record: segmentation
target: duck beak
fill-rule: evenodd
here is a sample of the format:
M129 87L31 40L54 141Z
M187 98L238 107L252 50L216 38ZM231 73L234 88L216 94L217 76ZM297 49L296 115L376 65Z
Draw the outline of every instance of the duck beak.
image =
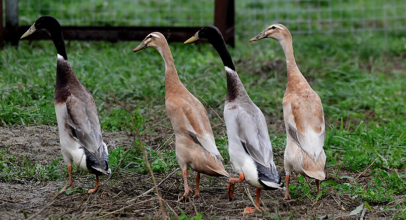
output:
M137 52L144 49L148 47L148 45L143 42L145 41L141 42L141 44L136 47L133 51L133 52Z
M263 31L256 36L251 39L250 38L250 42L259 40L264 38L268 38L267 37L265 33L265 30Z
M200 32L195 32L197 33L186 41L185 40L184 44L189 44L194 42L198 40L199 40L198 33Z
M28 36L29 36L36 31L35 24L35 22L21 37L20 39L22 39Z

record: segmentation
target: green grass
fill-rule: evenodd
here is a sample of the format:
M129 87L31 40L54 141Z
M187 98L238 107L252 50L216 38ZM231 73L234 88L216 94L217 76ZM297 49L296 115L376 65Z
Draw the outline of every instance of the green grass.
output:
M60 159L54 161L50 164L46 166L42 166L31 161L24 156L20 158L17 157L8 153L7 148L0 150L0 181L5 182L14 182L23 183L30 182L57 180L63 180L63 178L61 170L58 166Z

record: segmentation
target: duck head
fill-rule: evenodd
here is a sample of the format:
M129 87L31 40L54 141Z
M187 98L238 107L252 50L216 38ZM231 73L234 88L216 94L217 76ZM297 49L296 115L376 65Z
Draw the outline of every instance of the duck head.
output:
M195 33L195 35L190 38L186 41L185 40L184 44L189 44L194 42L198 40L203 40L208 42L212 44L216 44L217 40L219 42L224 42L223 37L221 33L217 27L213 26L206 26L202 28L202 29Z
M24 33L20 39L22 39L29 36L38 30L45 30L52 38L52 33L61 32L61 27L59 23L54 17L50 16L43 16L39 18L38 18L36 22L29 28L29 30Z
M289 31L284 25L280 24L275 24L271 25L265 29L260 33L256 36L249 40L252 41L256 41L265 38L270 38L274 39L278 41L283 41L284 39L291 38L291 35Z
M152 32L141 42L139 46L136 47L133 51L133 52L137 52L146 48L151 47L159 50L158 48L163 44L161 43L166 43L166 39L165 39L164 35L158 32Z

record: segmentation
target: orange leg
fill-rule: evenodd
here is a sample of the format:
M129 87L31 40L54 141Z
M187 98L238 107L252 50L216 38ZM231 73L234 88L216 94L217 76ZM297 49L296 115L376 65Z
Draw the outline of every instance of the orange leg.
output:
M69 181L69 188L74 188L72 177L72 166L68 166Z
M227 189L227 195L230 201L233 199L233 194L235 185L233 184L237 183L242 182L245 178L244 174L240 174L239 178L231 178L229 179L229 183Z
M194 196L192 197L195 198L199 196L200 189L199 191L200 174L198 171L195 178L196 182L196 191Z
M289 183L290 177L288 174L286 177L286 191L284 200L291 200L291 197L289 193Z
M185 192L183 196L179 199L179 202L183 200L183 199L187 200L189 198L190 194L190 188L188 187L187 178L187 170L183 170L182 174L184 181L184 188Z
M317 188L317 194L319 194L320 190L319 185L320 187L320 182L317 178L315 181Z
M95 189L89 189L88 192L89 194L97 192L98 188L100 185L99 175L98 177L96 174L96 185Z
M248 207L247 206L242 214L248 214L253 213L259 208L260 204L260 197L261 189L257 188L256 191L256 201L255 206L257 206L253 209L252 209Z

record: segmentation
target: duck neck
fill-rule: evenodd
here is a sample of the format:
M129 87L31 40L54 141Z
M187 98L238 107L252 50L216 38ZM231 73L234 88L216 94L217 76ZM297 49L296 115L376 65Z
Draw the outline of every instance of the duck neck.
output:
M228 101L232 101L239 95L241 95L241 91L239 91L241 87L244 89L237 73L230 54L224 41L223 39L222 41L212 42L210 42L216 50L221 58L224 65L226 71L227 83L227 89L226 100Z
M57 50L57 54L58 54L64 58L64 60L68 60L66 50L64 41L61 29L57 29L57 30L51 32L50 30L49 33L55 46Z
M293 50L292 39L288 37L279 42L283 49L285 55L287 67L288 80L289 80L296 75L300 74L300 72L295 61L294 53Z
M165 84L166 92L170 91L174 91L175 88L183 87L183 85L180 80L178 75L177 72L171 52L168 44L167 43L162 46L158 47L157 49L161 55L165 63Z
M66 50L64 41L61 30L59 29L60 30L48 31L57 50L57 69L56 84L56 88L57 90L63 88L65 88L72 77L76 78L72 70L67 58Z
M222 41L214 42L210 42L216 50L221 58L224 65L224 66L229 68L234 71L235 71L235 67L232 60L231 56L223 39Z

